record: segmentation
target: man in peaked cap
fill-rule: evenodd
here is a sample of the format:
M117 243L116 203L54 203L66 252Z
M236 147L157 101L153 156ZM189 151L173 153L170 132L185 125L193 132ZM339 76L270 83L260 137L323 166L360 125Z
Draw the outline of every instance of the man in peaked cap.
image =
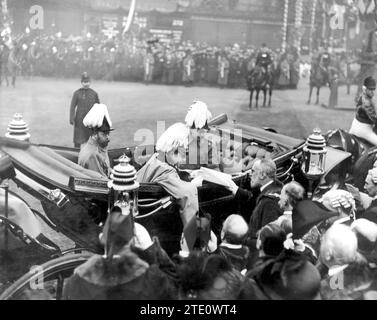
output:
M95 171L99 173L104 177L108 177L109 173L110 163L107 150L107 147L110 140L109 135L113 129L111 128L112 124L108 112L106 105L102 104L95 104L85 117L83 120L83 126L88 129L91 134L88 141L82 147L79 154L78 164L87 169Z
M71 103L70 110L70 124L74 126L74 135L73 140L75 148L79 148L83 144L87 142L89 138L91 133L89 129L83 125L83 119L87 114L94 104L100 103L98 95L94 90L90 88L90 78L86 72L82 73L81 81L82 87L74 92Z

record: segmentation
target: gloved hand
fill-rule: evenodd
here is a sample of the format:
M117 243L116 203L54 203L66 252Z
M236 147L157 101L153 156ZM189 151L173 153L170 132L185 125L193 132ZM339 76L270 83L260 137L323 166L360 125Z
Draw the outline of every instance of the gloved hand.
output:
M199 176L198 176L192 180L191 183L195 185L198 188L202 186L203 182L203 178Z
M146 250L147 249L153 245L153 242L146 228L138 223L134 223L134 246L142 250Z
M226 186L227 190L231 191L233 195L236 195L237 192L239 187L236 184L232 179L229 183L229 184L227 187Z
M208 253L212 253L216 251L217 249L217 237L213 231L211 230L210 236L210 240L208 242L207 249Z

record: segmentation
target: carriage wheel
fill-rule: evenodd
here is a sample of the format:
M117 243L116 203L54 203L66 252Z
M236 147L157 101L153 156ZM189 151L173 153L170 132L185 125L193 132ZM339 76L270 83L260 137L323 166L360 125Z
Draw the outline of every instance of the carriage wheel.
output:
M75 268L84 263L94 254L92 253L83 253L79 254L71 254L51 260L37 267L37 268L21 277L3 292L0 296L0 300L21 300L36 299L36 298L61 300L63 295L64 281L72 275Z

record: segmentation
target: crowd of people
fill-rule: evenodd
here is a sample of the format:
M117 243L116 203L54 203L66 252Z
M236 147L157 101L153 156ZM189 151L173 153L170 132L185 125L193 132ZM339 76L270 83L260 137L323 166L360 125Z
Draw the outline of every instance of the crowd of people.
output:
M377 215L376 208L377 186L377 168L370 168L362 191L344 183L343 176L336 176L336 169L330 179L323 179L327 192L315 193L312 199L306 199L307 191L302 185L294 181L283 185L277 178L277 168L271 154L258 148L253 144L241 144L241 159L236 160L235 149L229 149L229 155L219 151L218 144L222 143L208 125L213 116L204 102L196 101L190 107L184 122L175 124L159 137L154 155L143 155L143 160L135 159L138 183L159 183L176 201L183 227L180 251L169 257L157 238L152 239L147 229L136 222L116 202L104 222L100 239L104 249L104 255L94 255L77 269L64 285L64 299L115 299L250 300L377 299ZM57 36L36 39L24 37L13 43L8 56L4 53L9 46L1 44L1 79L6 79L10 70L14 83L18 72L27 76L73 77L84 70L97 79L138 81L190 85L199 84L226 87L246 87L247 72L253 69L260 52L269 52L272 65L278 63L277 85L285 86L296 85L300 74L299 58L293 54L279 54L264 47L258 50L235 45L220 49L201 44L166 45L157 41L113 40L101 41L90 37L67 40ZM97 173L110 180L112 172L107 151L112 124L106 105L101 104L98 94L90 88L90 78L85 72L80 80L84 86L75 92L72 99L69 123L75 127L74 144L80 149L78 164ZM221 232L217 236L211 227L211 218L199 214L198 188L204 180L196 171L202 166L224 172L251 170L248 179L237 185L231 180L224 186L233 196L239 207L223 221ZM374 126L376 114L372 98L377 85L373 79L365 79L364 95L359 99L357 121L366 120L369 126ZM190 178L183 179L177 167L183 164L192 171ZM13 69L3 69L10 63L15 65Z
M216 235L211 226L211 219L205 215L198 215L198 188L204 180L193 172L189 179L183 180L179 174L178 165L184 165L190 145L199 154L190 165L195 164L197 169L204 166L226 172L224 157L233 157L216 152L216 142L208 125L212 115L205 103L197 101L190 106L184 123L175 123L162 134L156 145L156 153L139 163L137 182L155 182L162 185L177 201L183 226L181 250L169 257L156 238L151 238L146 228L136 223L115 204L106 221L100 237L105 249L105 255L95 255L75 270L74 274L66 283L64 294L65 299L123 299L244 300L302 300L325 299L366 300L377 299L377 218L376 207L377 183L377 168L370 168L362 191L344 182L343 170L332 170L321 182L322 187L317 189L312 199L306 199L307 191L300 183L293 181L283 185L277 178L277 168L271 154L256 152L255 145L242 146L247 166L251 171L249 178L239 186L231 180L223 187L231 192L240 207L223 221L221 232ZM84 126L91 129L89 141L81 146L79 163L86 168L109 176L108 161L99 160L106 157L106 148L112 127L106 106L96 103L83 120ZM365 85L374 90L376 84L368 80ZM94 163L92 159L97 159L101 167ZM204 140L207 148L200 148Z
M160 41L156 38L150 39L140 39L133 37L118 37L109 39L88 34L84 37L73 37L63 38L59 32L55 35L34 37L29 34L23 34L15 37L11 40L4 38L0 41L0 82L8 83L8 78L17 75L22 75L26 77L37 76L70 78L79 76L82 72L86 71L95 79L101 79L111 81L140 81L151 83L217 86L232 88L246 88L246 82L248 74L255 66L258 53L266 49L271 55L277 86L284 88L289 87L296 87L300 77L300 59L294 47L284 54L278 50L270 50L264 45L260 48L235 44L222 47L211 46L206 43L195 43L191 41L171 42Z
M68 280L65 290L65 299L140 299L231 300L235 299L260 300L367 299L376 299L376 262L377 224L375 208L373 201L377 192L377 172L374 168L368 176L365 200L359 203L352 194L344 190L330 191L316 201L304 200L305 189L294 181L283 186L274 180L276 169L272 160L262 160L255 163L252 181L262 190L252 207L249 196L246 208L251 214L249 223L239 214L230 215L224 222L219 240L211 233L193 249L172 258L168 257L156 238L152 240L145 228L137 224L132 229L125 216L119 219L119 213L111 213L106 222L103 237L104 244L116 257L110 258L96 255L83 265L77 268L73 276ZM249 192L245 190L237 190L235 195Z

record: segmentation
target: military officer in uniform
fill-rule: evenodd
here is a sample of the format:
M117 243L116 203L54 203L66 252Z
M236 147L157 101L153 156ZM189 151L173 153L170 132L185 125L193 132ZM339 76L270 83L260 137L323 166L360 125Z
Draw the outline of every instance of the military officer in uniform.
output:
M110 173L110 163L107 150L107 147L110 140L109 135L112 130L112 125L106 105L102 104L95 104L83 120L83 125L90 130L91 134L88 141L82 147L79 154L78 164L87 169L95 171L99 173L104 177L108 177Z
M71 103L70 110L70 124L74 126L74 135L73 140L75 148L79 148L83 144L87 142L91 134L90 130L83 125L83 119L87 114L94 104L99 104L100 103L98 95L94 90L90 88L91 81L87 73L84 72L81 78L82 88L81 88L74 92Z

